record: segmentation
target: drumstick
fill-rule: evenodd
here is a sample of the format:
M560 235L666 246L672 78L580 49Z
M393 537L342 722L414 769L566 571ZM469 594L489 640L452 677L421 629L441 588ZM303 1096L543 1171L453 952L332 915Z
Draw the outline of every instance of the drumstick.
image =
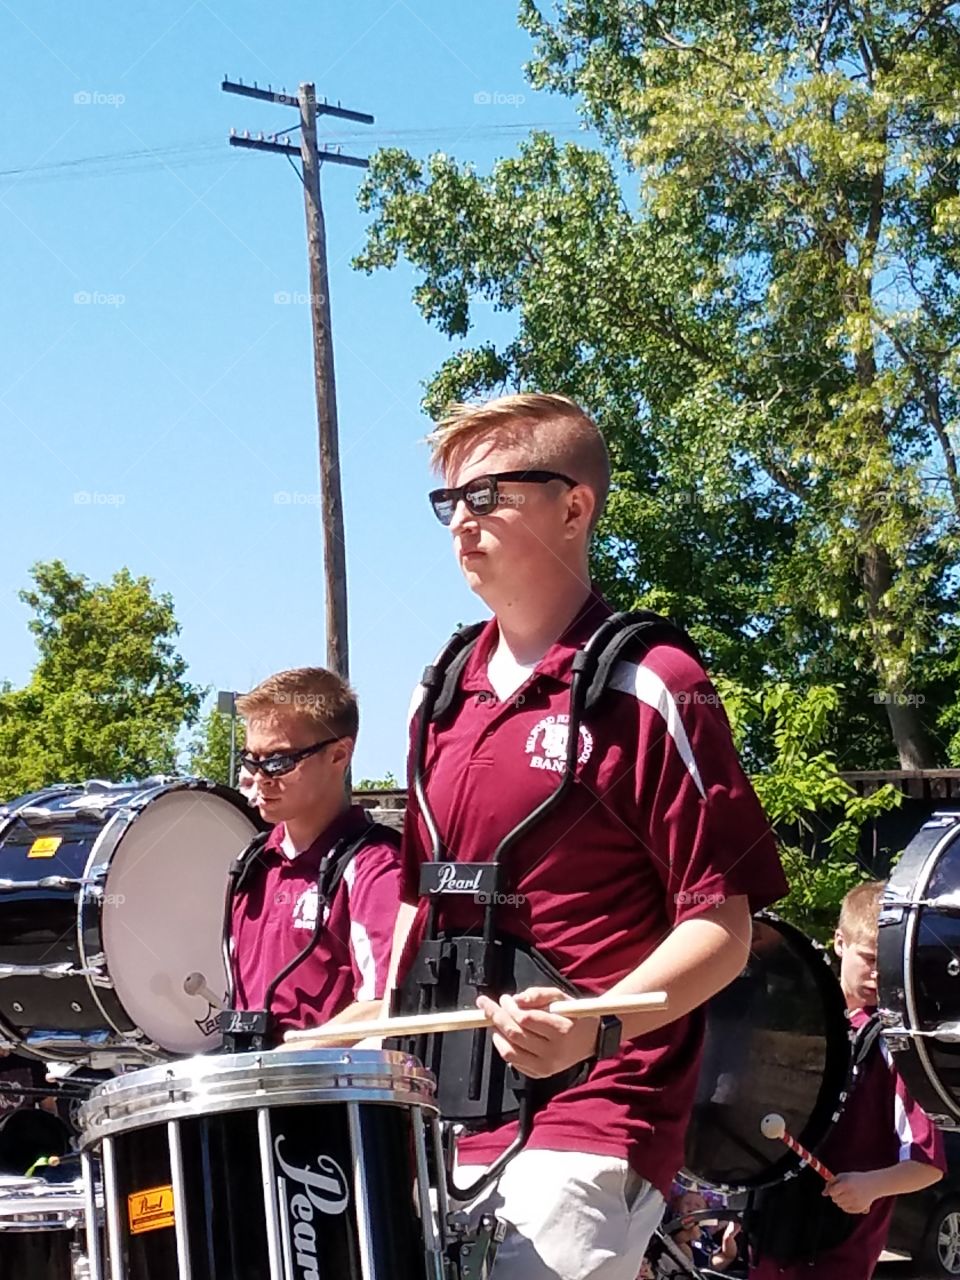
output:
M377 1037L430 1035L434 1033L481 1029L491 1024L480 1009L464 1009L454 1011L340 1023L288 1031L284 1036L284 1043L307 1041L318 1044L326 1040L341 1041L345 1038L363 1039ZM649 992L635 995L615 995L555 1001L548 1008L548 1012L575 1019L606 1014L619 1015L645 1010L662 1010L667 1008L667 997L665 992Z
M761 1120L760 1128L764 1136L770 1139L782 1141L828 1183L833 1180L834 1174L815 1156L800 1143L787 1131L784 1118L776 1113L770 1113Z

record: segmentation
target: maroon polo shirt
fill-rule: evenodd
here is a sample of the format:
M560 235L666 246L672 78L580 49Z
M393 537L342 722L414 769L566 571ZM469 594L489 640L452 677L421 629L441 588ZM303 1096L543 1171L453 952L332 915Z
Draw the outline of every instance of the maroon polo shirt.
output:
M832 1174L888 1168L908 1159L947 1171L942 1135L907 1090L881 1035L867 1057L852 1094L839 1119L816 1152ZM751 1280L837 1280L869 1280L885 1246L897 1197L886 1197L875 1201L868 1214L856 1216L853 1231L844 1243L818 1255L814 1266L804 1263L782 1267L772 1259L763 1259L750 1270ZM869 1018L867 1010L857 1010L849 1016L853 1027L858 1031Z
M588 993L604 993L652 952L676 924L710 910L723 896L747 895L753 912L783 896L787 888L767 821L738 761L724 712L704 670L683 648L659 642L638 661L621 661L612 674L612 688L581 728L576 782L561 806L514 845L508 856L507 904L498 918L502 928L532 941L569 980ZM499 634L494 619L485 627L462 675L454 714L429 732L426 793L447 844L459 862L490 860L496 844L557 786L564 757L572 657L611 611L599 596L594 596L517 692L499 702L485 672ZM530 1147L569 1150L621 1157L665 1194L683 1159L683 1139L694 1097L703 1033L702 1010L625 1044L615 1057L598 1062L585 1082L558 1095L537 1115ZM404 833L404 900L417 901L420 862L428 856L429 838L411 789ZM487 1163L502 1151L514 1127L463 1139L459 1157L463 1164ZM482 911L470 897L446 898L440 918L443 927L477 927ZM401 964L404 976L422 936L427 903L421 903Z
M325 1023L353 1001L379 999L383 995L399 901L400 863L398 850L388 843L373 841L354 856L333 896L316 949L279 984L272 1006L277 1032ZM235 1004L238 1009L262 1009L267 987L282 968L309 942L317 916L317 882L321 859L340 839L357 837L368 823L363 809L357 806L343 812L309 847L290 860L281 849L285 824L275 826L233 904L231 941L235 979Z

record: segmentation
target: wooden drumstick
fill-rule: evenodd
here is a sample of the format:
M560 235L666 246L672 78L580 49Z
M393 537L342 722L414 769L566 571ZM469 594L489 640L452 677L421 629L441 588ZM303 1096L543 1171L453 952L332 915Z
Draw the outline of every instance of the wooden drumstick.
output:
M341 1042L345 1039L361 1039L379 1037L430 1035L436 1033L480 1029L491 1025L480 1009L464 1009L448 1012L329 1024L320 1027L292 1030L285 1033L283 1042L290 1045L304 1040L320 1046L325 1040ZM548 1008L549 1012L574 1019L607 1014L618 1015L648 1010L662 1010L667 1008L667 997L665 992L649 992L635 995L615 995L555 1001Z
M828 1183L833 1180L834 1174L815 1156L800 1143L787 1131L784 1118L776 1113L770 1113L762 1119L760 1127L762 1134L769 1139L782 1141Z

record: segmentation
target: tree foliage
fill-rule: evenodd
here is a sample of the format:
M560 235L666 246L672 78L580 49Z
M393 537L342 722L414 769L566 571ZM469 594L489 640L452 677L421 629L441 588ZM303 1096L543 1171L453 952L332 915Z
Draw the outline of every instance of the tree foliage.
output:
M559 0L548 18L532 0L521 0L521 19L536 40L531 82L575 98L601 138L601 147L565 146L538 132L485 176L441 153L424 162L393 148L375 156L360 202L374 216L358 266L368 271L408 259L420 275L414 298L425 318L455 340L467 339L480 302L511 314L517 325L509 341L465 344L437 371L427 390L427 406L519 387L566 391L598 416L611 445L616 484L594 555L597 578L618 604L661 607L692 630L715 668L745 682L842 687L845 696L833 730L841 761L849 765L931 766L947 754L936 720L956 705L958 480L956 456L960 382L960 49L956 5L789 0Z
M20 592L20 599L35 611L29 627L37 642L38 660L28 685L16 690L6 681L0 690L0 796L7 799L54 782L99 778L114 781L176 771L176 739L181 726L194 723L204 693L186 680L186 663L174 648L179 629L169 595L154 595L149 579L132 577L127 568L117 572L109 584L91 583L83 576L70 573L61 561L35 564L32 573L34 588Z
M840 774L834 754L824 745L830 735L830 723L841 703L838 689L818 685L801 692L781 682L755 691L721 679L719 686L739 750L748 766L757 757L753 745L758 732L773 743L773 754L763 770L753 774L752 783L780 840L780 856L791 888L787 897L774 909L808 934L826 942L832 934L843 894L871 873L856 860L860 830L870 820L900 803L900 793L887 784L868 796L860 796ZM820 843L825 821L829 832Z
M231 717L213 706L202 721L193 737L189 750L189 770L194 776L211 780L226 785L235 785L231 778L230 761ZM238 716L235 728L235 756L242 750L245 740L245 722Z

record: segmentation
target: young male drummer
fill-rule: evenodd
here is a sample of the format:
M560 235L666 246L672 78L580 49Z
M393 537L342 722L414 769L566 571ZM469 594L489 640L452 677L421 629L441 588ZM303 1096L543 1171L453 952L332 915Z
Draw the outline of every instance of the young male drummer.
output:
M272 675L237 701L237 710L246 722L245 748L240 757L242 786L265 820L276 824L233 900L231 936L236 1009L262 1010L269 985L309 942L317 927L318 881L324 857L341 843L354 841L370 826L370 838L349 863L325 910L326 920L308 957L279 982L270 1005L272 1041L277 1042L285 1031L338 1019L348 1021L377 1011L383 995L399 898L399 850L383 828L371 826L363 808L351 805L344 784L358 732L358 704L352 689L334 673L322 668L300 668Z
M620 1051L597 1062L585 1081L555 1096L537 1116L532 1135L486 1203L509 1226L493 1267L494 1280L634 1280L683 1154L683 1139L694 1096L703 1027L701 1005L740 973L749 953L752 914L787 890L768 825L738 762L725 715L702 667L683 647L659 642L639 659L618 664L601 714L582 724L576 784L558 809L513 846L508 857L511 891L501 927L530 939L569 981L588 994L667 991L670 1010L624 1016ZM469 585L493 613L462 674L452 715L428 739L426 796L456 861L489 861L495 845L556 787L574 655L612 610L591 585L587 549L610 484L604 439L586 413L565 397L530 393L453 409L432 436L433 461L446 487L430 495L435 512L452 533L454 553ZM480 1003L495 1028L494 1043L503 1058L529 1077L547 1077L595 1056L598 1020L569 1020L544 1011L560 990L534 988ZM408 809L404 840L404 888L394 953L402 982L423 934L426 903L417 908L420 864L431 845L415 803ZM504 1148L513 1130L470 1136L459 1147L460 1185L468 1185ZM482 908L463 897L441 912L443 925L470 928L480 923Z
M847 1213L858 1217L849 1237L841 1244L795 1264L783 1266L771 1257L756 1259L750 1271L751 1280L869 1280L885 1246L897 1195L918 1191L939 1181L946 1169L943 1139L923 1109L909 1095L881 1036L867 1055L839 1120L815 1153L836 1176L821 1192ZM871 880L854 887L843 900L833 946L840 959L840 980L852 1029L859 1030L877 1009L876 956L879 910L885 884Z

